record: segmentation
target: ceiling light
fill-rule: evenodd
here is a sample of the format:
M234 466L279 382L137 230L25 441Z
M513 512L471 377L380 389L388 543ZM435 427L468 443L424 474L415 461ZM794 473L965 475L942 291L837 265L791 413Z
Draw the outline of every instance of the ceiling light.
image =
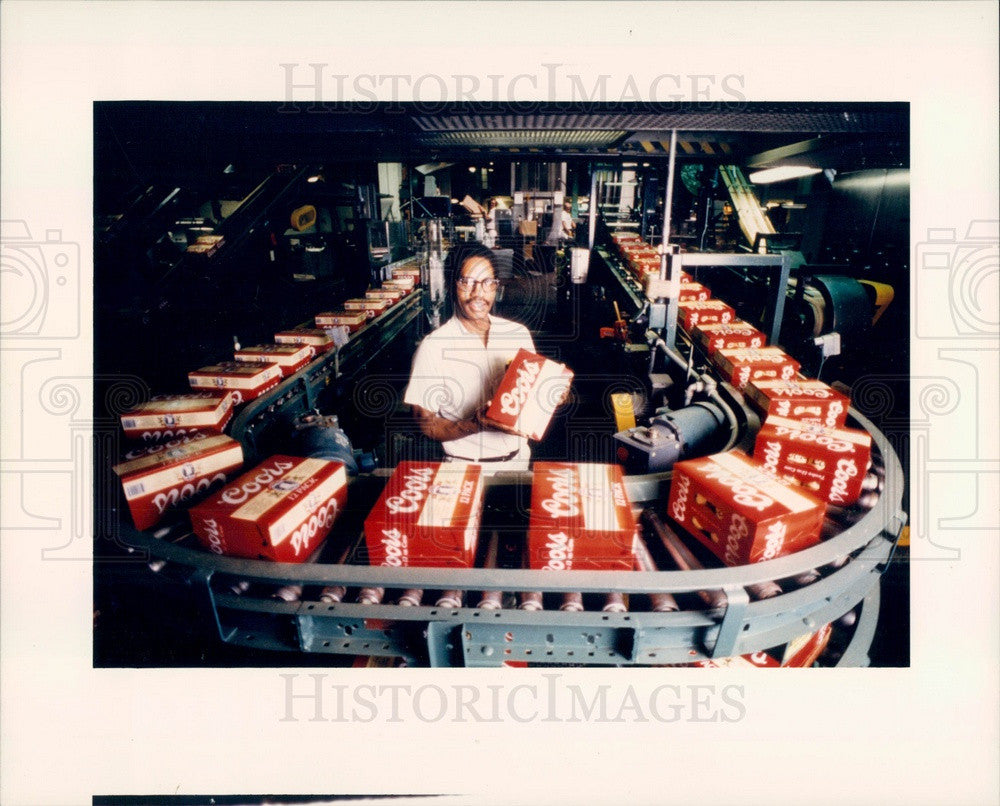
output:
M772 168L764 169L750 174L748 178L751 183L756 184L766 184L800 178L820 173L822 169L805 166L779 166Z
M452 163L436 161L419 165L415 168L420 174L427 175L451 166Z

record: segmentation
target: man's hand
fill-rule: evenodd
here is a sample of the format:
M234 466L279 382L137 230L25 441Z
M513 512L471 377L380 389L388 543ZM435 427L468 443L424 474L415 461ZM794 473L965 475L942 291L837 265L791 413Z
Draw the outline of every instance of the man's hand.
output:
M475 434L487 428L486 424L482 422L481 418L485 410L475 412L471 418L455 421L449 420L419 406L413 406L422 433L426 436L440 442L450 441Z

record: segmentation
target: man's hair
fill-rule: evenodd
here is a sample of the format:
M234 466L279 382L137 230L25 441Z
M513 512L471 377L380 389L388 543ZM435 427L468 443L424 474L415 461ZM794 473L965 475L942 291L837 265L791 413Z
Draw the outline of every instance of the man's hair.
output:
M494 277L498 277L498 268L495 252L481 244L461 242L454 245L449 253L445 263L445 273L448 284L448 300L455 311L455 298L457 286L457 281L461 275L461 270L466 261L472 258L482 258L488 261L492 269Z

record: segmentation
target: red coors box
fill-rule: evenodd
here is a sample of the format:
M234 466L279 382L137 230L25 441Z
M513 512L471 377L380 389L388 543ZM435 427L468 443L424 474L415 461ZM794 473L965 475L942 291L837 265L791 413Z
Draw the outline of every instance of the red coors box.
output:
M694 301L708 301L711 297L711 291L705 286L700 283L694 282L682 282L680 283L679 301L683 302Z
M277 384L282 376L282 370L277 364L265 363L238 362L234 361L207 366L188 374L190 386L196 389L207 387L222 388L230 391L234 398L233 402L237 405L254 399Z
M125 461L114 466L113 470L121 479L127 503L137 530L143 530L154 526L170 508L226 481L228 475L242 467L243 455L240 443L225 435L195 434L128 454Z
M736 315L734 309L720 300L714 299L699 301L678 301L678 315L681 326L689 333L697 324L710 323L726 324L736 320Z
M731 384L742 391L749 382L759 380L789 380L795 377L801 365L778 347L771 347L726 349L717 350L712 356L713 361Z
M748 667L769 668L808 668L812 666L827 647L832 633L832 626L828 624L816 632L801 636L788 643L784 651L780 662L767 652L761 651L751 654L719 659L708 659L691 664L691 666L705 668L744 668Z
M383 281L382 286L383 289L394 289L402 291L404 295L414 290L419 278L415 278L411 275L404 275L397 278L396 277Z
M190 510L192 526L200 542L211 552L246 558L265 559L283 562L302 562L325 540L337 515L347 502L347 475L343 463L318 459L276 455L233 481L224 488Z
M842 427L845 423L850 403L849 398L821 381L805 379L790 380L761 380L751 381L744 391L746 398L755 409L765 417L774 416L784 417L806 423L832 428Z
M375 300L387 300L391 305L400 300L406 294L400 289L384 286L379 289L370 289L365 292L365 298Z
M507 369L485 415L485 419L502 430L534 440L541 440L555 411L562 402L572 380L573 372L564 365L528 351L522 348L517 353Z
M713 323L700 323L694 327L693 337L703 348L710 357L720 349L735 349L758 348L766 345L767 338L762 332L742 320L736 320L727 324Z
M416 267L398 267L391 270L391 274L392 280L406 282L411 279L414 285L420 284L420 269Z
M778 668L782 665L767 652L761 651L755 653L729 657L697 661L689 665L694 668Z
M343 304L346 311L363 311L368 319L371 319L385 311L389 306L389 301L385 300L361 298L347 299Z
M772 415L766 420L758 433L753 454L769 471L803 486L828 503L843 506L855 502L861 494L861 485L870 460L871 437L867 432L855 429L830 429Z
M123 414L121 420L125 435L131 439L154 441L199 432L221 434L232 416L234 403L231 393L224 391L214 392L193 392L185 394L153 396L149 401Z
M311 347L314 355L320 355L334 347L334 343L325 330L318 328L297 328L279 332L274 334L275 342L279 344L303 344Z
M331 328L343 326L348 328L348 332L354 332L361 328L369 318L364 310L350 310L352 311L326 312L315 315L315 323L318 328Z
M234 356L237 361L256 363L267 363L279 365L283 377L288 377L304 367L310 362L313 356L313 349L308 345L286 344L263 344L240 349L236 351Z
M485 486L480 465L461 462L437 463L433 462L404 461L399 463L363 526L370 565L429 567L473 567Z
M738 450L675 463L668 504L668 515L707 547L726 564L732 566L760 562L789 554L818 543L826 508L825 504L789 482L775 477L758 462Z
M530 568L537 570L630 570L634 569L634 549L637 527L624 486L622 467L611 464L536 462L533 467L531 504L528 534L528 555Z

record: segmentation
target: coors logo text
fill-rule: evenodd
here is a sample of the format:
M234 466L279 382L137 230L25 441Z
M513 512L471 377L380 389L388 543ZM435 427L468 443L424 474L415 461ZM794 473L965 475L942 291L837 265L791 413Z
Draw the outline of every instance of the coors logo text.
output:
M552 518L573 517L579 514L579 497L575 488L576 476L574 469L569 468L553 471L545 478L551 485L552 492L550 497L542 501L541 506Z
M533 386L539 375L541 368L541 363L537 361L524 361L518 369L515 387L510 391L503 393L500 400L502 413L511 416L517 416L520 412L531 391Z
M282 476L285 472L293 467L295 463L276 460L269 466L259 468L252 478L242 482L238 487L234 486L227 489L221 494L221 500L228 504L237 505L246 501L250 496L259 492L267 485Z
M426 496L435 472L434 468L414 468L409 470L403 479L403 490L397 495L391 496L386 499L386 506L391 514L408 513L417 511L420 503Z

